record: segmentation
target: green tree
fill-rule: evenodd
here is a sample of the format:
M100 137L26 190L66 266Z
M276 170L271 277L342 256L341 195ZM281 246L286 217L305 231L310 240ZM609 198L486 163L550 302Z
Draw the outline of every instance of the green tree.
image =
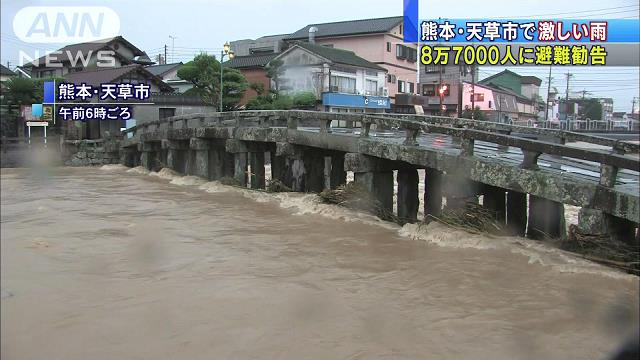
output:
M283 61L279 59L275 59L270 61L266 68L266 76L273 81L274 89L269 90L277 96L278 96L281 89L282 77L284 73Z
M300 92L296 94L295 94L293 98L293 106L297 108L307 108L314 107L316 104L316 97L314 93L312 92Z
M24 105L29 106L35 103L43 103L43 85L45 81L54 81L57 83L65 81L61 78L51 78L31 79L27 78L13 77L3 84L3 94L1 102L2 108L2 117L0 129L3 135L10 136L17 136L17 131L20 120L20 107ZM56 132L60 126L60 122L57 122L55 126L49 129Z
M485 121L486 119L485 113L481 111L479 107L476 106L472 113L471 108L465 108L461 115L462 118L478 120Z
M214 56L202 53L198 55L191 61L187 63L178 70L178 77L192 83L194 87L186 92L187 95L198 95L206 102L216 107L219 107L220 85L220 74L221 68L220 63ZM248 82L241 72L236 69L225 66L223 66L223 111L236 110L244 92L248 87Z
M598 100L594 99L587 99L582 102L580 107L579 116L583 119L602 120L602 104Z

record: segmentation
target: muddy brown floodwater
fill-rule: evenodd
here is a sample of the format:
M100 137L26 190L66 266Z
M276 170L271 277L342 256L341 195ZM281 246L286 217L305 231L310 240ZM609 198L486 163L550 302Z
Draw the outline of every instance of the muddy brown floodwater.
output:
M1 182L1 341L1 359L482 359L605 359L638 325L638 278L611 270L529 240L514 238L492 238L452 231L435 224L422 228L410 225L401 228L331 206L318 204L312 194L266 194L234 189L195 178L177 176L168 171L150 174L138 169L108 166L101 168L56 168L47 172L24 169L2 169Z

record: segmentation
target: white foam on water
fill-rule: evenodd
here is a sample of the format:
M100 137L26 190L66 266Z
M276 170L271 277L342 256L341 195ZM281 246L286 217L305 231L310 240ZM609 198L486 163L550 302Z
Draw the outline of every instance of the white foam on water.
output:
M127 173L131 173L136 174L146 175L150 173L150 171L145 168L141 166L137 166L126 171Z
M426 225L412 224L406 224L399 231L399 235L415 240L423 241L443 247L454 248L468 248L482 250L504 250L527 257L529 264L536 264L547 267L563 273L577 273L599 275L619 279L636 279L636 277L582 258L577 255L557 248L549 244L521 237L497 237L481 234L474 234L461 230L451 228L435 221Z
M168 168L162 168L160 171L156 172L149 172L148 175L153 176L168 180L172 180L179 177L183 176L173 170Z
M142 167L136 167L126 172L146 174L168 180L172 184L182 186L195 186L199 189L211 193L235 192L251 200L263 203L272 202L284 209L291 211L293 215L319 215L331 219L377 226L387 229L397 231L400 236L413 240L422 241L442 247L453 248L485 250L505 250L527 257L530 264L537 264L566 273L582 273L598 275L614 278L636 278L633 276L581 258L577 255L562 250L545 243L520 237L499 237L482 234L474 234L461 230L452 228L437 222L426 224L407 224L401 227L394 223L384 221L373 215L322 202L316 194L294 193L271 193L221 184L217 181L210 181L194 176L184 176L168 168L164 168L157 172L150 172ZM575 214L576 223L579 208L566 206L568 213ZM566 223L574 223L574 216L569 216Z
M129 169L129 168L121 164L107 164L100 167L100 170L107 171L124 171Z

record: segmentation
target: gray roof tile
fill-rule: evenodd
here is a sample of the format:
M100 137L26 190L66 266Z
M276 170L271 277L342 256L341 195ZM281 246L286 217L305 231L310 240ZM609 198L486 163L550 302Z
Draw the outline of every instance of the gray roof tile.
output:
M309 28L315 27L319 30L315 33L317 38L324 37L374 33L384 33L389 31L404 20L402 16L396 16L394 17L356 20L316 24L310 24L290 35L286 40L307 39Z

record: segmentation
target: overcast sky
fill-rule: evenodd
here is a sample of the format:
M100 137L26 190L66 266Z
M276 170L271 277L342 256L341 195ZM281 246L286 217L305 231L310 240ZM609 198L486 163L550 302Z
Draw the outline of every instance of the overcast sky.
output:
M174 53L175 61L187 61L200 51L219 52L222 44L227 41L293 32L308 24L337 21L402 15L402 0L257 0L253 1L231 0L109 0L53 1L1 0L1 61L5 66L10 61L12 69L19 61L19 50L27 52L54 50L66 44L46 44L24 43L17 38L13 30L14 15L22 8L28 6L78 6L97 5L110 7L117 13L121 20L120 34L153 57L162 52L165 44L169 46L169 61ZM640 10L637 0L571 0L565 1L551 0L523 1L486 0L481 2L476 0L420 0L420 17L424 19L441 17L456 18L511 18L542 17L567 18L637 18ZM564 94L567 68L573 75L570 86L571 94L575 96L582 90L588 91L587 96L604 96L614 98L614 111L630 111L632 98L640 96L638 68L623 67L595 68L562 67L552 69L552 85ZM535 75L543 79L541 94L545 98L549 68L529 68L509 68L521 74ZM505 68L485 67L480 70L480 78L486 77ZM175 47L172 52L172 41L169 36L175 37Z

